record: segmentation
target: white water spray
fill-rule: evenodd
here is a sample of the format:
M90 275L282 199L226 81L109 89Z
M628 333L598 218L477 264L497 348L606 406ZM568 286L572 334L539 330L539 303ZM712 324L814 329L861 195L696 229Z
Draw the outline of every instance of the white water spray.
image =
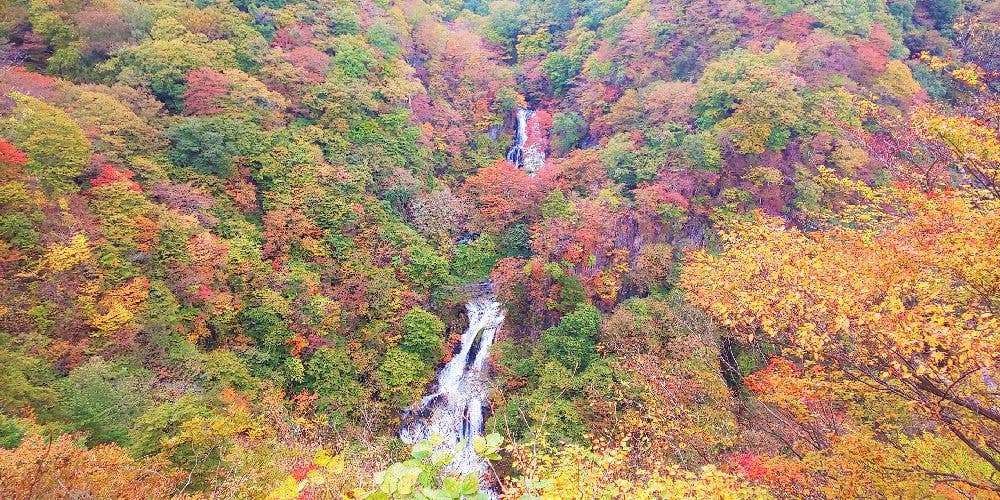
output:
M528 125L535 112L531 110L523 108L518 108L516 116L517 121L515 135L515 143L508 152L506 157L507 161L524 170L532 177L544 165L545 157L545 153L539 144L532 143L528 144L529 134Z
M424 397L416 410L407 413L399 435L404 442L411 444L424 440L435 434L444 438L440 448L454 452L454 459L448 468L461 474L473 472L481 474L486 471L487 463L475 453L471 444L471 438L482 435L487 391L485 367L495 335L504 320L504 313L500 304L492 293L488 291L478 295L466 304L469 325L461 338L459 350L439 372L435 392ZM528 140L533 136L538 137L539 131L528 131L534 111L518 107L515 142L505 159L532 176L544 165L545 155L542 145ZM457 449L460 441L468 440L461 449ZM491 283L486 283L486 290L491 290Z
M445 438L441 447L452 451L455 456L450 468L458 473L485 472L487 463L472 450L471 439L483 433L483 408L486 402L487 385L484 370L494 338L504 319L504 312L492 292L472 298L466 305L469 326L461 337L460 349L441 370L438 375L436 392L424 397L418 409L410 415L411 419L400 431L400 439L411 444L428 438L435 433ZM468 439L463 448L456 449L462 439Z

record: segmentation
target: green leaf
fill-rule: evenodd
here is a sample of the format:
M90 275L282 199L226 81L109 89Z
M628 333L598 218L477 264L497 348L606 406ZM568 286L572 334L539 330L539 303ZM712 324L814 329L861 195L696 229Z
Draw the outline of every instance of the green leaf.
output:
M486 442L490 448L496 448L500 446L503 442L503 438L500 434L496 433L491 433L486 436Z
M414 458L421 459L425 458L429 456L433 450L433 446L427 441L421 441L415 444L414 444L412 449L411 454Z
M430 439L426 440L430 443L431 447L436 447L444 442L444 437L439 434L435 433L428 438Z
M439 489L424 488L419 492L428 500L451 500L459 497L453 497L448 494L443 490ZM419 494L416 498L420 499Z
M479 488L479 483L478 476L474 474L467 474L462 477L460 485L461 487L461 492L463 495L470 496L474 495L478 492Z
M445 478L442 489L443 493L449 498L456 499L460 498L462 493L461 491L461 487L458 480L454 478Z
M434 452L431 458L431 463L435 468L443 466L447 464L453 460L453 455L445 451L438 450Z
M419 469L418 479L421 485L427 487L431 487L435 483L436 477L436 471L435 471L428 467L429 468Z
M482 455L486 451L487 447L487 442L485 438L481 436L474 437L472 442L473 444L474 450L477 454Z
M389 495L382 491L375 491L365 497L366 500L387 500L390 498Z
M407 475L400 477L400 479L397 491L399 494L404 496L409 495L413 492L415 487L417 483L418 476L415 474L407 474Z

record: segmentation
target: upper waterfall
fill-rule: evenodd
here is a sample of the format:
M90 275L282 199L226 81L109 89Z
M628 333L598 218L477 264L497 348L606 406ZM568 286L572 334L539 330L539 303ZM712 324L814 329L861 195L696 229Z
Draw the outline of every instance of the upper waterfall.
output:
M534 118L535 111L524 108L518 108L516 116L515 142L508 152L506 157L507 161L524 170L530 175L535 175L544 164L545 158L545 151L539 139L543 134Z

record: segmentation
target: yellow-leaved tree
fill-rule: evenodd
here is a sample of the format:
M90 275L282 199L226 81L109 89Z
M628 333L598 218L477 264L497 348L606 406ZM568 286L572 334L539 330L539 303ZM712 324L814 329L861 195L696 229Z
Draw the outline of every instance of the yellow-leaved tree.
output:
M760 391L798 422L816 421L815 398L835 400L830 414L846 422L814 427L813 449L828 447L837 441L831 436L855 433L865 427L875 428L888 456L905 457L894 467L926 473L926 477L961 483L966 488L1000 490L1000 407L997 403L1000 347L1000 204L962 191L932 192L900 191L900 198L910 200L896 224L866 229L838 226L808 234L787 227L783 221L765 216L733 226L724 236L725 250L716 256L699 250L690 255L681 280L692 301L706 310L742 344L767 343L777 347L781 354L807 370L799 376L770 377L769 386ZM910 456L901 442L916 440L917 431L932 429L960 442L961 466L951 466L948 459L932 463ZM916 419L897 418L893 426L865 414L890 401ZM807 374L815 389L810 396L800 387L789 390L788 384L801 382ZM868 406L849 413L850 406ZM817 386L816 378L829 383ZM784 392L793 396L777 399Z

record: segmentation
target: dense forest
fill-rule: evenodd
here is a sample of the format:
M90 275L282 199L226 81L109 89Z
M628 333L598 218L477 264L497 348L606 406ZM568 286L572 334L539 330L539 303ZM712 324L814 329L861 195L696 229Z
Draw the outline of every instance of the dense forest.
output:
M989 0L1 0L0 7L0 491L1 498L1000 498L1000 3ZM461 434L449 441L430 431L448 411L458 412ZM472 384L480 391L456 408L456 381Z

